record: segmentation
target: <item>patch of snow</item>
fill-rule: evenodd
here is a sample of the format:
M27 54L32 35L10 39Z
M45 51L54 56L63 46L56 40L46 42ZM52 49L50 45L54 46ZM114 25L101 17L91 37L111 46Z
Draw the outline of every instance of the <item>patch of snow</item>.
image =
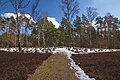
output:
M52 53L52 52L51 48L37 48L31 47L33 48L22 48L23 52L27 53L25 52L33 53L37 52L38 53Z
M83 54L96 53L105 52L109 52L120 51L119 49L108 49L96 48L73 48L75 49L72 48L69 50L77 54Z
M84 80L95 80L95 78L91 78L87 75L86 75L82 69L77 65L76 64L71 57L73 53L74 55L75 53L71 51L70 50L75 50L72 48L69 50L67 48L56 48L55 51L57 53L64 53L70 61L70 63L71 67L69 67L75 71L76 78L77 77L79 78L77 79ZM54 52L54 54L55 54L55 53Z
M18 51L18 48L11 48L10 47L9 52L14 52Z
M10 51L6 48L1 48L0 50L5 51Z
M18 48L0 48L0 50L5 51L11 52L15 52L18 51Z
M31 52L32 53L36 52L40 53L44 53L48 52L49 53L53 53L53 54L57 52L57 53L60 52L58 53L65 52L66 54L66 49L68 53L69 52L72 54L85 54L94 53L105 52L109 52L120 51L120 49L103 49L89 48L72 48L74 47L68 48L70 47L58 48L53 47L45 48L33 48L35 47L28 48L24 48L26 47L22 48L22 51L26 53L27 52ZM16 52L17 51L18 53L18 48L0 48L0 50L12 52Z

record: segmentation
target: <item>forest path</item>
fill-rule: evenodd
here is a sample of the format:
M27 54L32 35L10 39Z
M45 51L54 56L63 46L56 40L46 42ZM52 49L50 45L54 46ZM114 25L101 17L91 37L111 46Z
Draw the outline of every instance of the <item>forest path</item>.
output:
M32 76L27 79L30 80L79 80L75 75L75 71L71 70L70 67L70 60L66 58L67 57L63 54L54 54L52 55L38 68Z

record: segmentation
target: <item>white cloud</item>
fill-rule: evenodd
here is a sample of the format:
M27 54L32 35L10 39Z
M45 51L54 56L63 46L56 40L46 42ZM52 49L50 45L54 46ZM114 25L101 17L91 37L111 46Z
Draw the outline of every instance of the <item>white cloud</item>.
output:
M97 30L97 26L100 24L96 24L95 20L94 22L93 20L92 25L95 29L96 30Z
M13 16L15 20L16 16L16 14L12 13L5 13L0 15L5 18L9 18ZM28 14L21 15L23 14L18 13L18 17L19 16L23 15L21 16L26 17L29 19L32 19L29 21L35 22L32 17Z
M25 17L29 19L31 20L29 21L35 22L32 17L28 14L24 14Z
M5 18L10 18L12 15L15 19L16 17L17 16L13 13L5 13L0 15Z
M56 19L51 17L47 17L47 19L50 23L50 20L55 26L55 28L59 28L60 24L56 21Z
M55 18L51 17L47 17L47 19L50 23L50 20L55 26L55 28L59 28L60 24L57 22ZM11 18L9 17L13 16L15 20L16 16L16 14L12 13L5 13L0 15L5 18ZM22 16L29 18L27 19L32 19L29 21L35 22L32 17L28 14L25 14L23 15ZM21 14L19 13L18 15L20 16Z
M29 19L32 17L28 14L25 14L23 15Z
M92 21L92 26L96 27L94 26L96 26L96 22L94 21Z

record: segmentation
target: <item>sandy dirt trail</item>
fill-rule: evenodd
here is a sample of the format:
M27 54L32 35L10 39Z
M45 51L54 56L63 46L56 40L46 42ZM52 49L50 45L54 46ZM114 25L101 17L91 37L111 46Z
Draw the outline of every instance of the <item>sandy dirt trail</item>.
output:
M75 76L75 72L74 71L70 69L70 62L66 57L65 55L61 54L54 54L52 55L44 62L42 66L40 66L30 78L27 79L30 80L80 80Z

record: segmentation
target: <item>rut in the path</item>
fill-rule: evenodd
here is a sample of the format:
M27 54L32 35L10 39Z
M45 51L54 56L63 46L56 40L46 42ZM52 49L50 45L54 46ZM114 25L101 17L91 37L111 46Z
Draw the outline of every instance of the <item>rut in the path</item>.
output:
M70 63L69 65L70 61L65 57L67 56L60 54L54 54L50 56L43 64L43 65L38 68L33 76L30 77L29 80L77 80L79 79L75 76L75 72L74 71L70 69Z

